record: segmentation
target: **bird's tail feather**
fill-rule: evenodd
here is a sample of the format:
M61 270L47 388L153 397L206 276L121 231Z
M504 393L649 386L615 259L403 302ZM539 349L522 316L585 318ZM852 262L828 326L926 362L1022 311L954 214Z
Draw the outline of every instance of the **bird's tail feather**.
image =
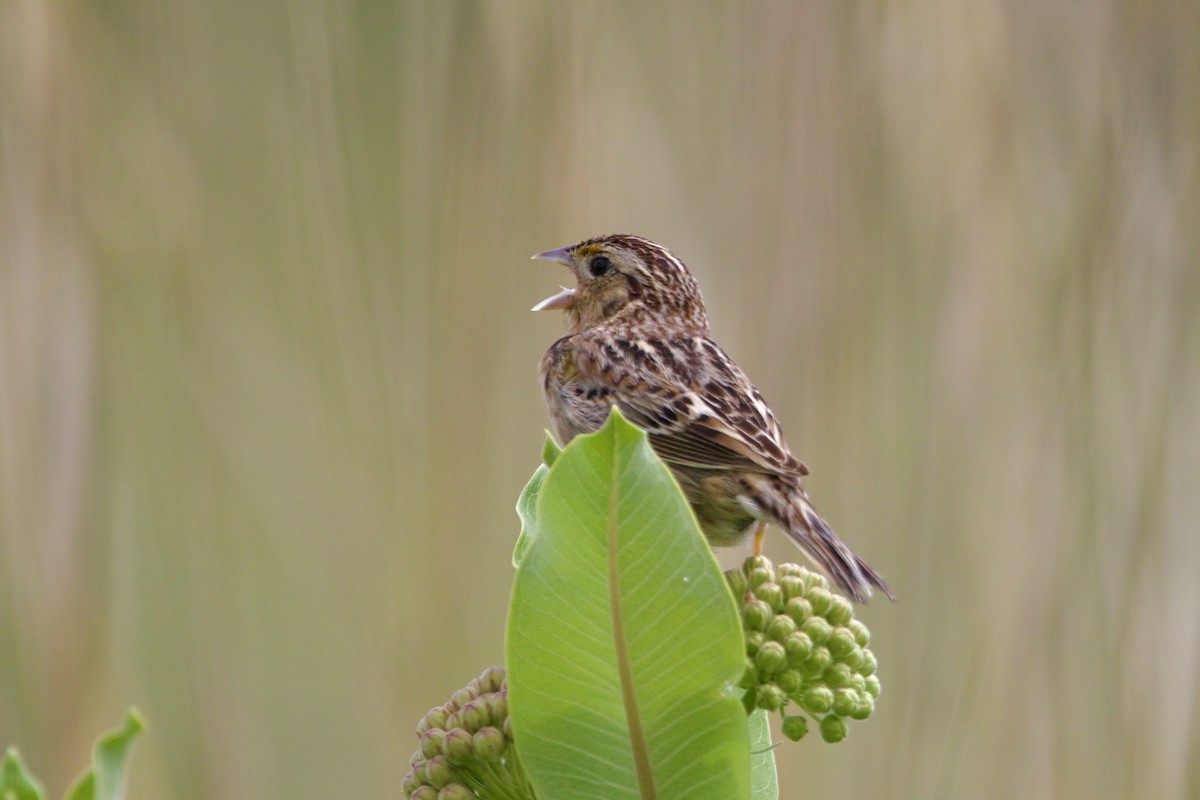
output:
M750 474L743 476L744 484L759 511L783 528L794 541L826 576L844 592L860 603L866 603L874 589L878 589L891 599L896 599L887 584L880 575L853 552L837 535L813 507L800 483L789 476Z
M789 522L787 529L789 535L840 588L860 603L865 603L872 594L872 587L877 588L891 599L896 599L882 577L851 550L836 534L801 493L792 499L795 512Z

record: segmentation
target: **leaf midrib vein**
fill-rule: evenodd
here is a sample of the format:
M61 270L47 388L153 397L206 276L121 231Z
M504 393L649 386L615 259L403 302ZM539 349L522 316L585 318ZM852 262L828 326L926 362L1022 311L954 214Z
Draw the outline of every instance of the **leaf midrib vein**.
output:
M608 567L609 591L615 653L636 775L642 800L656 800L656 792L644 733L639 716L639 709L634 691L631 666L621 607L618 526L618 509L621 447L619 442L614 441L613 446L607 523Z

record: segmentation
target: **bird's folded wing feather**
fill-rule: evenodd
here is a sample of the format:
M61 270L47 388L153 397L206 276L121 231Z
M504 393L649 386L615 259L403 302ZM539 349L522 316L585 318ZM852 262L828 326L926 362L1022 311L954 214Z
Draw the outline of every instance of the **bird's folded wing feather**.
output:
M731 469L802 476L809 474L807 467L789 452L777 422L757 391L731 362L721 365L721 378L731 390L709 400L667 371L649 375L642 369L635 376L625 374L622 368L596 353L596 357L579 359L580 383L602 385L605 390L592 393L597 401L607 407L615 404L629 421L646 431L657 454L669 463L707 469Z
M647 431L653 448L665 461L694 467L712 469L735 469L802 476L809 473L805 465L796 459L772 436L769 428L756 415L731 417L722 413L693 392L682 391L658 404L654 394L616 394L616 405L630 421Z

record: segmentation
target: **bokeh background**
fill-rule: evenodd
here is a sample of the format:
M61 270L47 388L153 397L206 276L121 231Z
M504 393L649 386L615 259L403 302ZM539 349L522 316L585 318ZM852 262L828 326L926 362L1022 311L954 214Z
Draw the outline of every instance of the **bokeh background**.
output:
M528 255L603 232L634 231L671 246L698 274L718 337L765 392L813 474L807 485L824 514L893 584L901 601L865 609L885 687L876 715L837 747L810 740L778 751L785 797L935 798L1198 798L1200 781L1200 3L1183 1L822 3L251 2L0 2L0 743L16 742L55 794L83 767L91 739L135 702L152 723L133 760L131 798L397 797L419 715L501 656L517 493L538 462L545 417L534 373L562 320L527 310L567 276ZM768 553L795 555L777 535Z

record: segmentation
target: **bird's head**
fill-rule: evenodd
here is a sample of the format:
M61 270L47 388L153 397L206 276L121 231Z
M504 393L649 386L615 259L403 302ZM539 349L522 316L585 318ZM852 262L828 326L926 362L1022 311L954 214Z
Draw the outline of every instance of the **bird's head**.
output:
M537 304L533 310L561 309L567 313L570 332L577 332L612 322L630 324L660 322L678 330L707 332L708 325L703 302L696 282L683 263L666 249L646 239L626 234L612 234L594 238L569 246L540 253L532 258L558 262L570 268L576 282L575 288L567 288Z

